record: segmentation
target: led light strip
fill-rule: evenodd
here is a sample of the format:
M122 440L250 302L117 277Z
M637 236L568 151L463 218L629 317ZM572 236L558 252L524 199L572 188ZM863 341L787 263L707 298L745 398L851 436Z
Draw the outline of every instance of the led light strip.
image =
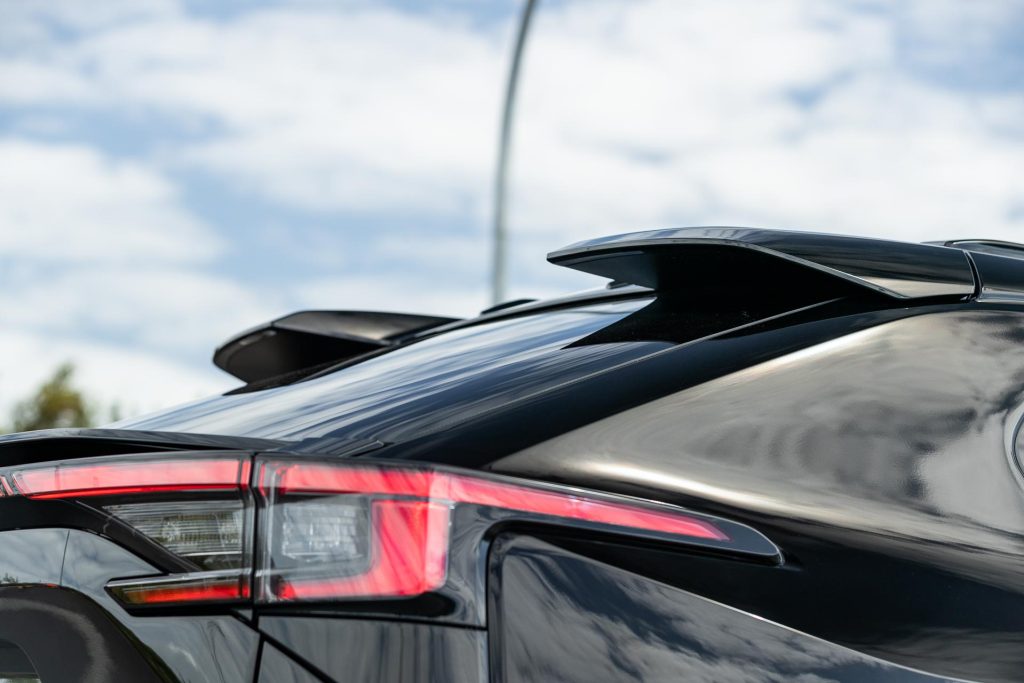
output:
M146 605L150 606L202 602L231 602L247 600L250 596L250 578L247 571L215 572L195 573L150 579L131 579L111 581L107 585L107 589L124 604L137 606Z
M568 489L563 492L546 491L540 488L437 471L357 466L339 466L315 463L289 463L273 465L261 465L259 489L264 492L271 486L280 494L304 493L309 494L356 494L406 496L447 502L472 504L514 511L711 540L728 541L729 536L709 522L675 511L663 511L639 505L611 502Z
M247 487L251 464L248 458L189 458L142 461L120 460L98 463L73 463L27 468L15 471L12 477L15 490L27 497L35 499L53 499L163 492L242 489Z

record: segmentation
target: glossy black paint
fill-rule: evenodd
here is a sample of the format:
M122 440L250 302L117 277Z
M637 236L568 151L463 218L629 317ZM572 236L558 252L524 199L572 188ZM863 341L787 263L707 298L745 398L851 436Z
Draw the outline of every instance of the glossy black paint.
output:
M940 243L944 246L960 248L971 254L984 253L1020 258L1024 258L1024 244L1001 240L981 239L957 239Z
M991 680L1017 680L1024 667L1024 612L1022 545L1024 502L1012 449L1024 401L1024 318L1018 312L970 309L899 320L732 373L600 420L490 464L494 470L650 496L743 520L768 534L782 549L793 572L749 575L749 591L734 591L735 583L692 574L674 577L679 584L803 631L894 661L945 675Z
M107 539L92 533L72 531L69 538L62 581L62 585L80 592L102 607L147 648L155 660L181 680L199 683L232 683L236 681L251 681L255 671L259 639L257 631L245 619L231 613L175 615L134 615L123 610L104 588L109 579L149 575L160 573L139 557Z
M359 355L398 343L398 337L455 322L454 318L370 311L300 311L238 334L220 346L212 357L216 366L238 378L250 383Z
M799 679L824 683L934 683L949 680L912 671L803 634L650 579L566 551L541 541L521 537L503 537L492 552L493 576L494 641L491 646L494 681L504 683L547 681L574 683L649 681L691 681L701 683L760 681L782 683Z
M12 530L0 532L0 585L0 640L12 641L27 653L44 681L57 683L85 681L190 681L198 683L248 683L254 677L259 635L241 619L228 615L140 616L127 613L103 589L109 579L160 574L159 570L133 553L98 534L73 528ZM51 664L53 642L46 633L68 633L67 657ZM91 635L95 633L131 634L127 639ZM47 593L37 592L44 584L54 587ZM134 673L142 666L145 662L147 675ZM7 526L17 521L5 516Z
M487 640L485 631L472 628L454 628L417 623L294 616L290 617L269 617L261 620L261 630L276 643L331 679L377 683L432 683L437 680L455 683L476 683L487 680Z
M962 250L948 247L814 233L731 227L694 227L656 230L604 237L574 244L549 254L550 262L617 280L660 289L674 288L679 277L686 285L694 282L686 277L686 270L699 269L702 278L724 279L719 269L729 268L728 279L759 279L763 282L775 282L760 277L762 261L780 260L833 276L895 298L916 298L942 296L968 297L975 292L975 282L970 265ZM728 262L734 253L745 255L745 259L732 263ZM704 261L710 258L720 262L709 268Z
M158 448L228 448L223 439L267 439L252 450L303 451L303 456L422 461L567 484L671 503L749 525L781 549L782 563L755 562L693 546L538 525L535 520L490 518L467 506L455 510L470 533L454 540L449 586L435 594L405 600L144 615L124 613L100 588L112 575L177 571L175 561L74 503L0 498L0 521L28 540L22 561L5 564L21 582L48 582L62 536L68 552L58 584L102 607L174 681L405 680L528 680L681 680L800 680L801 674L836 681L1021 681L1024 661L1024 471L1018 457L1024 442L1024 261L1002 253L809 236L740 232L702 236L756 246L751 252L803 268L777 280L743 282L743 271L704 269L697 294L632 288L516 307L440 328L407 344L295 385L212 399L126 423L90 443L92 456L140 442ZM0 438L0 463L56 459L47 450L84 447L81 439L60 442L42 437Z
M257 683L320 683L322 679L310 672L293 659L271 644L267 643L262 646L259 673Z
M230 449L272 449L283 445L279 441L241 436L98 428L60 428L0 435L0 467L37 462L43 462L84 457L168 451L219 450Z
M977 271L981 284L979 300L991 302L996 301L1015 303L1024 302L1024 252L1018 257L981 252L972 252L971 257Z
M3 552L0 556L0 585L33 584L43 584L60 585L69 529L27 529L8 531L1 536Z
M118 627L110 615L91 601L76 592L55 587L33 586L2 586L0 590L0 640L13 642L27 655L40 679L47 682L108 683L112 681L129 681L140 683L159 683L166 680L150 664L146 653L133 636Z
M373 453L372 457L405 459L484 469L504 457L608 417L698 385L835 339L905 318L959 310L958 305L938 305L916 308L893 308L865 311L862 306L840 301L827 303L688 343L668 346L638 362L613 366L575 382L564 383L544 392L525 396L497 410L466 421L456 429L428 432Z

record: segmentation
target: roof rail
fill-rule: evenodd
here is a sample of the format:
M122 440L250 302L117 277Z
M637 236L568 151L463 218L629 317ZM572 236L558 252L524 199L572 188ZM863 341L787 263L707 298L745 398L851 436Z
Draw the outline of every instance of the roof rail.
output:
M734 227L693 227L646 231L601 238L577 243L549 254L549 262L616 280L660 290L683 290L700 284L748 281L755 278L768 284L777 277L792 282L810 271L897 299L914 299L932 297L970 297L975 293L976 283L969 260L961 248L804 232Z
M401 337L457 321L453 318L398 313L367 311L300 311L245 331L226 341L214 352L213 361L217 367L246 382L251 383L333 362L337 362L396 344Z

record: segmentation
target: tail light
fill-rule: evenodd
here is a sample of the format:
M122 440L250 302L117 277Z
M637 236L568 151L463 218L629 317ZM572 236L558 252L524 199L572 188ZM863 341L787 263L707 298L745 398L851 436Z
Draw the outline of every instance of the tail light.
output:
M149 460L119 459L102 462L78 462L37 467L13 472L13 479L18 491L34 499L75 498L137 494L147 494L237 490L248 484L249 458L233 457L189 458Z
M174 554L209 570L240 568L248 565L246 554L248 528L244 502L237 498L216 500L185 500L154 502L142 502L104 505L105 510Z
M536 524L630 537L741 555L763 561L778 561L780 552L768 539L747 526L665 505L573 488L459 471L351 461L326 463L307 459L257 456L232 454L151 458L119 457L26 467L8 473L11 494L39 500L68 499L100 511L128 526L186 566L161 577L111 581L107 589L126 606L244 603L278 604L299 601L360 601L413 597L435 592L456 596L481 592L479 570L487 539L509 524Z
M245 601L251 596L253 510L249 488L251 457L245 454L172 457L119 457L39 465L13 471L7 479L12 483L12 492L36 500L77 500L126 525L181 561L176 569L195 569L152 580L114 582L109 590L126 605L153 605Z

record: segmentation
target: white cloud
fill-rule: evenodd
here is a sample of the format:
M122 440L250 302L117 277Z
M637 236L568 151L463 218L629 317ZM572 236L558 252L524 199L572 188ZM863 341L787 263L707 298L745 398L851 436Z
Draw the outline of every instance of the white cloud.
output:
M466 317L474 315L488 305L485 292L453 288L449 285L433 283L425 284L416 278L391 275L387 277L374 276L322 278L304 283L296 292L304 302L306 308L319 309L387 310L455 317Z
M62 30L98 30L140 19L151 19L173 15L179 12L179 3L175 0L106 0L102 3L83 3L78 0L19 0L15 3L7 3L4 7L4 17L7 22L19 25L40 25L47 28L55 26Z
M21 138L0 138L0 258L11 264L3 278L6 321L70 354L78 337L96 358L113 358L125 344L139 350L138 366L188 357L205 364L212 346L228 334L297 307L376 308L468 315L486 305L482 283L493 154L512 22L474 23L450 4L442 13L412 13L377 3L300 3L250 9L241 3L218 17L188 11L172 0L88 3L66 0L5 5L0 26L0 106ZM589 1L542 4L528 47L515 138L512 197L513 292L530 296L587 281L542 264L544 251L593 235L668 225L745 224L850 232L914 240L980 235L1024 241L1024 104L1018 91L980 86L964 76L971 68L984 70L985 53L1011 22L1013 3L909 2L894 6L862 2ZM200 177L212 196L231 188L221 215L247 197L309 218L307 231L288 225L287 238L262 240L268 251L291 239L317 257L273 285L218 272L218 258L256 248L257 238L227 246L225 232L191 214L172 179ZM74 125L81 114L140 125L133 135L150 137L132 154L119 158L86 141L90 124ZM425 226L458 221L460 228L435 239L430 227L408 227L421 217ZM355 273L326 277L324 271L338 257ZM371 217L374 229L354 229L359 216ZM415 262L416 272L395 272Z
M163 112L210 123L219 134L168 151L168 160L217 171L236 185L306 209L350 208L451 213L469 202L480 203L488 187L485 171L491 160L501 87L494 77L502 72L503 36L473 27L451 15L415 16L378 6L360 5L333 11L290 8L254 11L226 21L162 14L84 36L70 45L55 40L43 54L0 61L0 88L21 103L76 102L79 106Z
M1023 239L1024 225L1018 211L1024 190L1019 160L1024 152L1024 105L1016 92L970 92L920 77L906 62L915 45L906 45L893 13L860 11L857 3L630 3L576 3L538 23L525 73L519 150L516 155L514 216L516 230L571 233L575 237L661 225L702 224L748 224L848 232L917 240L968 234ZM991 37L1007 17L1004 11L957 12L961 24ZM930 51L955 30L949 22L931 21L927 27Z
M29 259L47 262L126 262L143 258L147 262L203 262L217 255L223 245L220 239L181 207L175 187L162 176L141 163L111 160L85 145L54 145L9 138L0 140L0 256L11 259Z
M1024 108L1016 92L965 92L918 71L984 50L1012 15L1012 4L911 3L888 9L867 3L765 2L617 2L605 0L543 6L529 44L514 163L514 230L543 233L555 244L594 233L689 223L752 223L919 239L980 230L997 237L1012 237L1020 231L1021 174L1011 168L1020 155ZM315 4L246 11L222 20L192 16L169 5L138 11L122 6L74 42L56 41L0 65L0 84L22 101L161 112L209 129L207 136L167 148L163 162L211 169L235 186L306 210L451 215L467 210L483 224L510 22L484 29L451 13L412 14L382 5L355 3L333 8ZM79 13L62 5L63 22L85 27Z
M44 64L27 59L11 58L0 63L0 81L3 85L4 98L8 104L33 104L41 102L54 103L64 102L72 104L90 100L95 97L87 78L63 65Z
M21 294L7 304L4 320L6 324L59 335L70 335L86 329L99 336L178 358L192 357L197 362L207 362L216 345L239 331L288 312L288 305L282 297L259 287L249 287L225 277L180 268L124 265L114 268L83 266L65 267L51 273L32 272L7 284Z
M169 405L226 385L208 361L215 345L231 334L281 312L285 305L272 296L202 269L222 251L223 243L211 229L182 208L175 186L146 164L113 160L85 145L49 144L9 138L0 140L0 258L5 264L0 276L4 317L0 345L0 414L61 362L72 359L80 369L81 384L104 405L117 401L127 413Z

